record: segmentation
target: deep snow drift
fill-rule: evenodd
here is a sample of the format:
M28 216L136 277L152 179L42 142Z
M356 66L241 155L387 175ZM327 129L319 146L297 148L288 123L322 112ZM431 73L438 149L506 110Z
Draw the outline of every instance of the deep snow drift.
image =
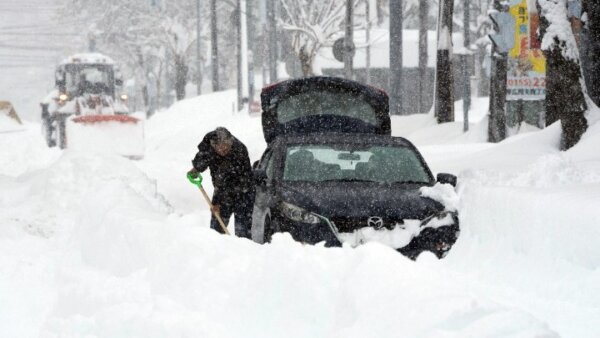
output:
M394 118L394 134L411 135L435 171L458 173L462 235L446 259L438 262L432 255L422 255L416 264L379 243L367 244L356 249L303 246L284 235L276 235L272 244L259 246L247 240L224 237L207 228L208 213L200 195L184 178L203 133L222 124L247 144L253 161L265 149L259 119L231 112L236 92L224 92L180 102L146 122L146 159L137 163L112 155L46 149L36 125L28 125L25 132L0 135L0 147L6 150L0 164L0 330L7 337L456 337L600 337L600 329L592 324L600 317L600 268L600 250L595 243L600 234L600 155L597 150L600 138L600 125L593 125L580 144L568 152L557 152L558 126L516 136L498 145L481 144L481 125L474 121L470 136L460 137L461 122L454 125L458 137L449 142L445 133L437 142L424 128L437 132L451 127L430 125L427 116Z

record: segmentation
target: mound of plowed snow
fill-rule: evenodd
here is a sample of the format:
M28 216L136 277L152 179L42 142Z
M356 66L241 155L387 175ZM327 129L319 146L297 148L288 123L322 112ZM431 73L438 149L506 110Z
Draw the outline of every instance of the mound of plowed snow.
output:
M252 159L256 161L265 147L259 119L232 112L236 93L229 91L182 101L147 121L146 159L134 163L116 155L47 150L38 131L23 133L17 138L0 137L7 155L1 157L0 176L0 305L0 332L6 337L489 337L598 337L600 330L592 324L600 317L599 275L600 250L594 241L600 236L599 185L600 160L595 148L600 130L593 124L578 146L567 152L558 152L559 132L555 126L516 137L494 146L462 138L427 138L433 145L421 148L435 171L449 171L459 174L458 205L463 233L445 261L425 254L413 263L386 246L371 243L355 249L300 245L286 235L276 235L272 244L258 245L246 240L227 237L208 229L208 212L199 192L184 179L202 135L220 125L228 128L248 146ZM447 128L428 125L432 133Z
M51 163L61 154L57 149L49 149L43 139L40 124L26 123L23 125L18 124L13 120L4 115L0 114L0 148L2 151L0 157L0 175L16 176L30 171L47 167ZM4 127L6 132L1 132Z
M7 115L4 111L0 110L0 133L5 133L23 131L24 129L23 125L19 124L18 122Z
M206 221L193 216L181 217L169 213L170 209L156 189L155 183L128 161L118 156L67 152L48 168L16 178L3 178L0 185L9 198L0 199L1 229L0 236L0 296L8 306L0 307L0 328L9 337L42 336L154 337L177 336L225 337L361 337L374 335L380 337L490 336L499 331L528 337L553 335L547 325L522 311L499 304L488 298L471 292L468 281L446 270L434 261L415 264L383 245L369 244L356 250L348 248L333 249L300 245L284 235L276 236L272 245L261 246L246 240L225 237L199 225Z

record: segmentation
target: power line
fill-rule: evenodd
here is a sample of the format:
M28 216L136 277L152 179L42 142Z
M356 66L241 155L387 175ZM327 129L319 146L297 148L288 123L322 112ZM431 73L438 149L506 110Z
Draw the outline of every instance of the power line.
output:
M59 23L58 19L56 22L48 21L50 22L32 24L28 25L16 25L0 26L0 30L23 30L40 29L55 28L64 27L67 25L81 24L85 23L85 20L81 20L61 21Z
M20 64L12 65L4 64L0 64L0 68L48 68L48 67L43 65L37 64Z
M2 44L0 43L0 50L3 49L14 49L18 50L45 51L61 51L68 46L65 46L56 47L42 46L43 45L37 46L16 45Z
M55 32L4 32L0 31L0 36L76 36L81 35L77 33Z

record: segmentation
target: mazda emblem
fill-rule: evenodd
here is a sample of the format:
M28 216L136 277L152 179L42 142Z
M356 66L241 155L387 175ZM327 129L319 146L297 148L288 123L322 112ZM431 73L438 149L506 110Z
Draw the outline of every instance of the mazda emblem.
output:
M374 217L370 217L367 222L368 226L372 227L377 230L383 228L384 223L382 218L381 217L373 216Z

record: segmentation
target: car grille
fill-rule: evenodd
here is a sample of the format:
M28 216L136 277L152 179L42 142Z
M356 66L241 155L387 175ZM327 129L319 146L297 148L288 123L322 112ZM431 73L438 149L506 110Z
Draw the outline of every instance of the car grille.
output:
M339 217L331 219L331 221L336 227L340 233L345 233L352 232L357 229L367 227L374 227L373 222L369 224L369 217L354 218ZM403 220L387 218L382 217L383 223L381 227L389 230L393 229L397 224L403 224Z

